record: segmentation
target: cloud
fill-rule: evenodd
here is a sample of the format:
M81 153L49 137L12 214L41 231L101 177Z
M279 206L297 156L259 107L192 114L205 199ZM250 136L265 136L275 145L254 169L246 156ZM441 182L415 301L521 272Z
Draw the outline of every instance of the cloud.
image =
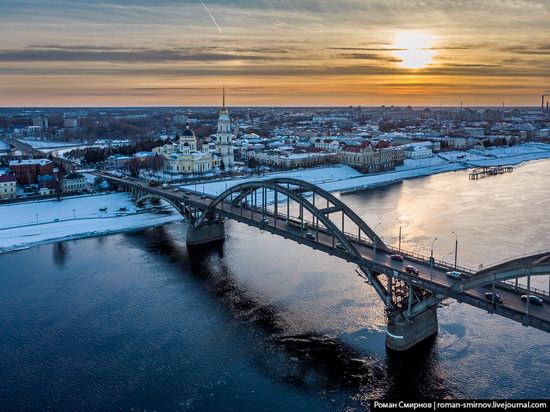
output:
M338 56L343 59L362 60L367 60L385 62L395 62L400 63L402 60L396 57L379 54L367 53L345 53Z
M68 46L47 46L39 48L28 48L16 50L0 50L0 62L114 62L132 63L179 62L216 62L242 60L249 61L270 60L270 56L266 54L243 54L216 52L210 52L198 49L167 49L159 50L139 48L129 49L121 49L114 47Z

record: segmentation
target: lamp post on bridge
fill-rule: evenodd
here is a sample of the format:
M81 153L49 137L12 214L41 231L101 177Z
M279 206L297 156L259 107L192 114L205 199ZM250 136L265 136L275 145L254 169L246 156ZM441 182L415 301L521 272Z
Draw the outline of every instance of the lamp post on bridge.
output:
M398 251L401 252L401 241L402 227L402 223L398 218L394 219L398 222L399 226L399 230Z
M444 259L443 260L444 263L447 264L447 258L448 260L449 256L454 255L454 252L453 251L449 252L448 254L446 254Z
M433 260L434 262L433 252L434 244L438 239L437 237L432 241L430 260L430 282L433 282Z
M453 231L452 233L455 234L455 254L454 265L455 271L457 268L457 259L458 241L458 237L457 233Z
M374 237L373 243L374 247L374 257L376 257L376 240L378 236L376 234L376 230L381 224L381 222L379 222L375 227L373 231L375 236Z

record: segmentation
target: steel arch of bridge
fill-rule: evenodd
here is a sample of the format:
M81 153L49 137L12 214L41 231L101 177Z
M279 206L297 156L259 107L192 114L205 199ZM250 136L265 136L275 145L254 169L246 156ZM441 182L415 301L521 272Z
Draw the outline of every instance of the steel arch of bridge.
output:
M168 203L178 211L185 221L189 223L193 223L194 217L190 209L183 203L175 201L166 196L159 194L152 193L148 192L143 192L133 201L138 204L148 199L161 198Z
M473 276L457 284L454 289L464 291L474 288L491 284L495 282L515 279L524 277L550 274L550 252L546 252L530 256L518 258L498 265L487 268L478 272Z
M389 250L380 237L348 206L333 195L317 186L301 180L289 178L276 178L272 179L245 182L234 186L226 190L215 198L194 225L199 226L207 217L213 213L217 207L229 198L234 205L244 206L243 201L249 196L260 190L270 190L283 195L299 204L307 210L321 223L325 226L330 233L341 242L352 256L361 257L342 230L333 222L329 219L328 214L340 212L357 226L360 232L364 233L367 238L376 243L378 248L385 251ZM324 200L327 204L327 208L321 208L315 203L315 198L320 198L320 203ZM306 197L309 192L312 196L313 202Z

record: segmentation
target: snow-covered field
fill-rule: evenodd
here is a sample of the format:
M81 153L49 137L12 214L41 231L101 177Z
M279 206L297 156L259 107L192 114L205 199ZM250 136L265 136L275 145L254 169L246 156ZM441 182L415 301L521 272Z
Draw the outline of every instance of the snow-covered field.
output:
M162 214L150 209L144 210L136 207L127 194L121 193L87 196L65 199L59 202L53 200L23 203L0 206L0 253L50 242L122 232L155 226L181 220L181 215L165 206L160 209L170 211L170 214ZM107 207L106 212L98 210ZM120 208L126 208L126 211L119 211Z

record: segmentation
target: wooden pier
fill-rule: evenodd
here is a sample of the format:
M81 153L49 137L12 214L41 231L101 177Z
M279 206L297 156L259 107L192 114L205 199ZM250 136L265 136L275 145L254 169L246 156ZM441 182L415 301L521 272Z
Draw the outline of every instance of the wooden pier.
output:
M514 170L512 166L497 166L495 167L485 167L473 169L469 176L469 180L475 180L483 178L490 176L501 175L499 174L510 173Z

